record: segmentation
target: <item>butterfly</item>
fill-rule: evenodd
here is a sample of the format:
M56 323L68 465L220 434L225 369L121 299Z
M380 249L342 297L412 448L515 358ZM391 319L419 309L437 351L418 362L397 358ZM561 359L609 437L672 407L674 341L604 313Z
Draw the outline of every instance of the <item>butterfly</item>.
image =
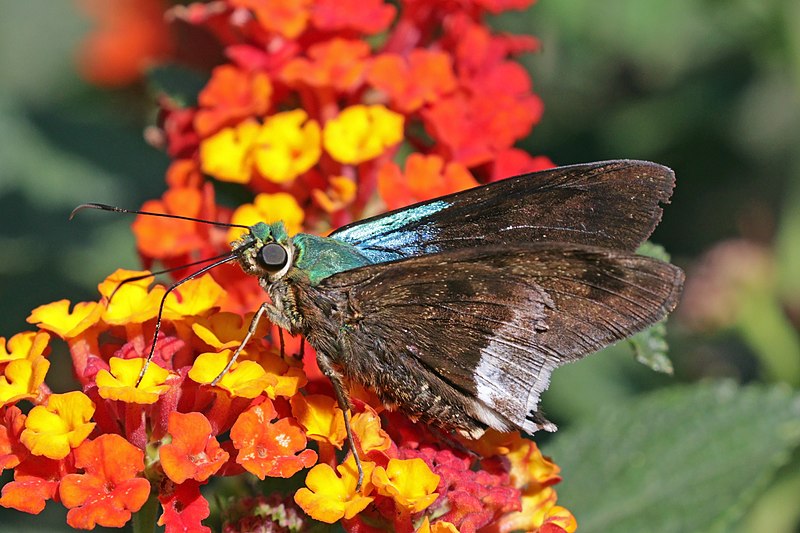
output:
M349 224L324 237L302 233L290 236L281 222L241 226L248 231L232 245L231 253L202 272L223 262L237 261L246 273L256 276L269 299L260 306L234 359L253 335L262 317L295 335L302 335L315 349L319 368L331 381L344 417L351 450L362 473L349 422L349 384L358 383L375 393L387 408L399 410L411 418L476 440L486 430L533 432L557 429L541 412L538 404L555 368L579 359L662 320L676 306L685 279L682 271L672 264L635 253L657 225L675 185L674 173L665 166L641 161L619 160L561 167L517 176L427 201ZM87 207L118 210L101 204L83 204Z

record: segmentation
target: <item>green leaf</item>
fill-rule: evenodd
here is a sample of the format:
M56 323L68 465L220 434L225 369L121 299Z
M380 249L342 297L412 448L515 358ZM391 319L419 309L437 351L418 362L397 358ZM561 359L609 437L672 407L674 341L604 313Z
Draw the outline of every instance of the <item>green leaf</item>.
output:
M663 389L620 407L598 411L591 421L559 433L543 448L561 467L564 480L557 488L560 503L576 515L581 533L646 531L651 533L725 531L742 515L766 487L778 469L789 461L792 451L800 445L800 396L783 386L737 386L729 382L714 382Z
M197 105L197 98L199 93L207 83L210 75L175 64L166 64L150 68L147 74L148 83L153 93L167 95L179 107L193 107Z
M673 368L672 363L667 354L668 348L668 344L666 340L666 330L665 321L662 321L645 330L638 333L629 339L629 342L633 348L636 360L655 371L668 374L673 374Z
M665 321L662 321L645 330L640 332L628 340L633 349L636 361L655 371L671 375L673 374L673 364L667 355L668 349L668 344L666 340L666 332ZM670 256L663 247L650 241L645 241L637 250L637 254L669 262Z
M665 262L669 262L671 258L669 254L662 245L657 244L650 241L646 241L639 246L639 247L636 251L637 254L661 260Z

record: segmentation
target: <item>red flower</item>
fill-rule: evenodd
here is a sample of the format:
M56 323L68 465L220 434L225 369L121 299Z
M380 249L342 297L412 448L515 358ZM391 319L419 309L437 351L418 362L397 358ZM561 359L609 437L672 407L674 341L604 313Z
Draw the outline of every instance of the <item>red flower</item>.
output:
M164 0L82 0L79 4L83 6L88 15L96 21L97 26L82 45L79 57L80 68L84 76L93 83L111 86L126 85L139 79L148 64L167 57L172 50L172 42L163 16Z
M166 475L176 484L180 484L189 479L201 482L205 481L218 470L228 460L228 454L222 449L217 441L212 435L212 428L207 419L200 413L185 413L172 412L169 417L168 430L172 437L171 443L162 445L159 450L161 465Z
M210 516L210 510L208 502L201 494L199 489L200 483L194 480L188 480L178 485L165 481L159 493L159 500L162 504L163 512L158 521L159 525L166 526L166 533L181 532L209 533L212 529L202 525L202 520Z
M3 507L13 508L27 513L38 514L43 510L47 501L51 499L58 500L59 481L68 471L72 471L69 462L62 460L58 461L41 457L29 456L14 469L14 480L3 487L0 503Z
M145 503L150 493L150 483L145 479L138 476L144 469L143 452L118 435L105 433L93 441L86 441L74 451L76 467L84 470L84 474L69 474L63 478L59 487L59 493L62 503L70 510L67 516L67 523L74 528L91 529L98 525L109 527L121 527L130 520L132 512L138 511Z
M222 65L213 70L211 79L198 96L199 109L195 118L195 128L199 135L204 138L218 131L223 127L231 126L248 117L260 117L266 114L270 106L273 88L268 75L262 72L246 72L232 65Z
M394 106L405 113L409 113L415 111L425 104L433 103L441 97L454 91L457 87L457 81L454 74L451 56L445 52L422 49L414 49L406 57L399 54L382 54L376 57L371 66L369 76L369 83L388 94Z
M352 30L369 35L385 31L395 17L396 9L393 5L385 3L381 0L317 0L313 6L312 15L312 23L321 30L331 31Z
M287 418L282 418L275 422L270 422L278 416L270 400L266 399L263 403L253 406L241 415L231 429L230 436L239 452L236 461L262 480L267 476L289 478L300 470L311 466L317 461L317 454L312 450L306 449L306 437L297 423Z
M2 410L2 423L0 423L0 471L10 468L15 468L27 456L28 452L27 448L20 442L20 436L25 427L25 423L26 417L17 406L7 407Z

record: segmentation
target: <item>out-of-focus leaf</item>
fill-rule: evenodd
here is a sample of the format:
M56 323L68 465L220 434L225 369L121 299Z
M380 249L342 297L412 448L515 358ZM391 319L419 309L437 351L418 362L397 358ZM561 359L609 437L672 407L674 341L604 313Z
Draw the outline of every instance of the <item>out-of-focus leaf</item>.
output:
M666 329L665 322L662 321L645 330L638 333L629 339L629 342L633 348L636 360L655 371L672 375L673 373L673 366L671 361L667 355L668 348L668 344L666 340Z
M741 387L729 382L713 382L669 388L648 395L627 405L598 411L590 420L559 433L543 448L561 467L565 481L558 488L559 502L575 514L582 533L647 531L652 533L726 531L749 507L800 443L800 396L783 386L755 386Z
M153 93L165 95L180 107L191 107L197 105L197 98L199 93L207 83L209 78L208 74L199 72L176 64L165 64L149 69L147 76L148 83Z

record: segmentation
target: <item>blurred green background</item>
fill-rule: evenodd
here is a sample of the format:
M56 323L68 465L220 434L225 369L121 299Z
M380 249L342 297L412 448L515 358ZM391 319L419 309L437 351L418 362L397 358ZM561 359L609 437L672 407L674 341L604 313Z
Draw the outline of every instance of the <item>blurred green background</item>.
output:
M648 159L671 166L679 176L676 192L653 239L664 246L689 274L685 298L670 324L671 355L676 376L660 376L635 363L623 349L558 370L543 403L551 418L565 428L596 423L599 405L608 410L637 405L647 392L711 378L730 378L739 383L800 385L800 37L800 2L785 0L674 0L666 3L635 0L542 0L524 14L507 14L491 20L498 29L535 35L542 41L542 52L523 57L546 108L543 120L522 147L562 164L619 158ZM74 66L75 51L91 25L71 2L1 0L0 31L0 301L3 305L0 335L8 337L26 328L25 318L33 307L59 299L95 300L97 282L116 268L138 266L128 218L88 213L67 224L68 213L78 202L95 201L133 207L162 193L167 157L145 144L141 130L155 119L139 89L100 90L81 81ZM737 501L733 519L716 523L718 530L787 532L800 531L800 463L796 449L785 443L779 459L758 486L726 487L749 497ZM42 519L3 511L0 530L13 531L24 525L46 531L64 523L57 507ZM582 531L596 530L569 501L571 475L557 454L554 459L565 468L561 503L574 511ZM731 425L756 428L762 412L768 419L770 402L759 408L731 420ZM52 374L71 372L55 354ZM617 480L605 479L591 490L602 491ZM556 436L551 448L549 454L561 449ZM687 429L676 423L675 439Z

